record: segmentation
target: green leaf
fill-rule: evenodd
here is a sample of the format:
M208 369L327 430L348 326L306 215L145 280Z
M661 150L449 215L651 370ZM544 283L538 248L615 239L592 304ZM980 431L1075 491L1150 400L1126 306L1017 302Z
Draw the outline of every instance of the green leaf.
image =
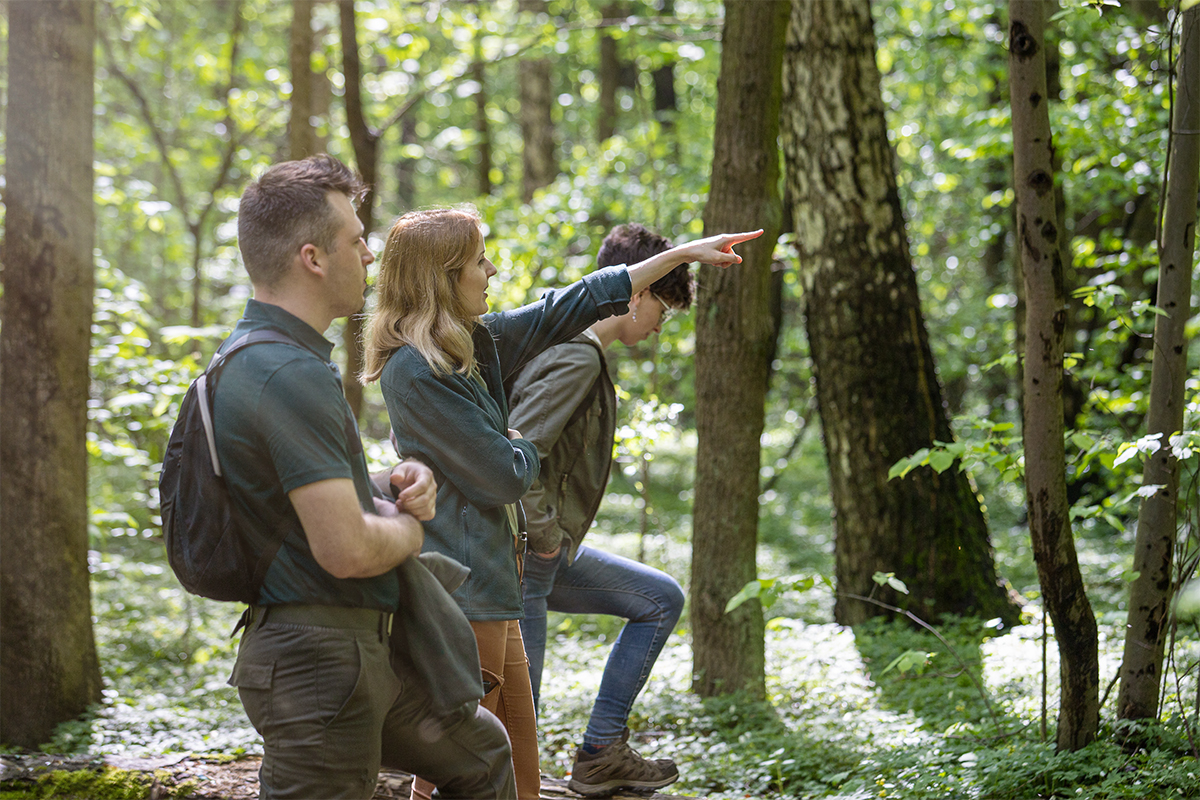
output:
M929 465L938 473L942 473L954 463L955 459L954 455L944 450L936 450L929 455Z
M741 605L750 600L758 598L763 590L769 584L773 584L774 580L768 579L766 580L754 580L749 582L736 594L728 601L725 609L725 613L730 613Z
M1184 12L1188 11L1199 3L1200 3L1200 0L1182 0L1180 8Z

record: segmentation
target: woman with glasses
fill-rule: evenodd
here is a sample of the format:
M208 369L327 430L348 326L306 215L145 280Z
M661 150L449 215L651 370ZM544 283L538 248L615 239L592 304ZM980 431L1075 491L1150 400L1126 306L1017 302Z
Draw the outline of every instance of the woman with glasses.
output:
M633 265L601 269L562 289L547 291L539 301L511 311L488 314L488 282L497 272L488 255L480 218L472 208L449 208L406 213L394 223L382 254L376 286L377 303L366 332L364 383L379 379L399 453L430 465L438 482L435 518L424 524L424 549L452 557L471 569L469 578L453 594L475 631L487 693L481 704L504 722L511 738L518 800L536 800L541 792L535 717L529 674L518 621L524 615L519 573L524 540L518 525L518 502L540 473L536 446L511 427L503 385L522 365L551 346L569 340L602 318L625 313L643 290L679 264L694 261L724 265L741 262L731 247L762 233L717 235L680 246ZM427 782L414 781L414 795L425 795L433 789ZM656 301L638 302L644 316Z
M616 397L605 359L605 351L615 340L631 346L658 332L671 312L691 306L694 287L686 264L681 264L631 298L627 312L600 320L570 342L549 349L518 372L509 393L511 423L537 446L542 471L522 501L527 515L529 554L525 560L524 587L525 618L521 623L535 703L539 700L547 633L547 611L580 614L607 614L628 620L609 655L587 727L577 748L569 789L586 796L606 795L621 789L658 789L679 779L671 759L646 760L628 745L627 717L684 605L683 591L673 577L638 562L581 544L605 491L612 460L615 426ZM643 261L671 249L670 241L638 224L618 226L604 240L597 259L600 266Z

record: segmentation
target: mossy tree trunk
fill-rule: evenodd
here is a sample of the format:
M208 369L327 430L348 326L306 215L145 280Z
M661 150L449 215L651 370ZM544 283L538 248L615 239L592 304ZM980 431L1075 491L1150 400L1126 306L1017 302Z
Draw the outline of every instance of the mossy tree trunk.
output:
M1057 742L1059 750L1077 750L1096 738L1099 713L1098 647L1096 621L1083 585L1074 544L1066 490L1063 403L1063 352L1067 312L1053 175L1053 147L1048 111L1045 54L1045 3L1040 0L1011 0L1008 39L1018 246L1024 275L1026 302L1026 349L1024 355L1023 439L1025 452L1026 496L1031 538L1045 607L1054 623L1060 659L1061 682Z
M101 681L91 619L88 561L87 468L86 436L93 279L93 137L95 6L91 3L46 0L8 4L9 24L5 247L0 337L0 610L0 742L34 749L48 740L56 724L75 718L100 699Z
M772 256L780 225L778 130L781 62L789 7L786 0L730 1L726 2L718 90L711 189L704 213L705 233L764 229L763 236L738 247L744 263L725 270L710 266L701 266L696 317L696 421L698 438L691 575L691 610L694 656L694 690L704 696L746 691L760 698L766 693L763 618L760 605L748 602L729 615L724 612L728 600L756 576L759 477L769 350L773 338L769 305Z
M869 0L795 2L784 68L783 144L806 307L806 323L835 511L836 619L853 625L887 611L857 598L871 595L930 619L945 612L1016 620L1019 610L996 575L985 518L968 476L952 467L939 474L926 466L892 481L887 477L894 462L921 449L953 439L923 319L887 133ZM872 580L876 572L893 573L907 584L911 594L900 594Z

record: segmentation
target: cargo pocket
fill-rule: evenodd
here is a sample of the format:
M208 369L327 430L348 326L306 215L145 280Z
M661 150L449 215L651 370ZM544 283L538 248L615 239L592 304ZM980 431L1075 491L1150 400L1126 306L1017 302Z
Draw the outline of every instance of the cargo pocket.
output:
M250 721L261 736L265 727L269 725L271 706L271 689L274 671L274 663L264 664L246 663L239 661L235 665L228 683L238 689L239 697Z
M321 760L327 770L340 771L348 769L364 770L365 779L373 780L379 766L381 737L385 718L401 691L402 683L394 673L389 663L384 645L375 641L365 642L360 640L355 643L359 665L357 678L352 689L323 729Z

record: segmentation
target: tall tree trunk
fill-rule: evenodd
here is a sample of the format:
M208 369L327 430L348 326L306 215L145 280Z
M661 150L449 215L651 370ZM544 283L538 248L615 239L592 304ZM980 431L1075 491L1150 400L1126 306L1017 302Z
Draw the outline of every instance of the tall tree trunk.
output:
M653 73L654 99L655 117L664 131L669 132L674 130L678 108L677 95L675 87L675 60L671 60L656 69ZM674 15L674 0L663 0L660 4L659 13L664 16L669 17Z
M617 41L606 32L607 28L601 28L599 32L598 70L599 90L599 98L597 124L597 140L602 143L613 136L616 130L617 108L617 92L621 79L620 73L621 69ZM624 7L620 1L605 4L601 9L601 14L606 21L616 19L624 15Z
M1063 342L1067 312L1052 168L1053 148L1047 104L1044 4L1041 0L1011 0L1009 7L1009 59L1018 242L1026 290L1026 348L1024 362L1024 440L1027 506L1032 543L1046 609L1053 620L1060 657L1061 682L1057 742L1059 750L1077 750L1096 738L1099 714L1098 647L1096 621L1084 589L1073 540L1066 489L1063 408Z
M475 103L475 125L479 138L479 161L477 170L478 180L478 191L481 196L489 196L492 191L491 173L492 167L492 143L490 126L487 115L486 72L482 49L482 30L476 33L475 46L475 58L471 68L472 76L478 87L474 97Z
M315 4L314 0L292 0L293 14L290 36L289 59L292 86L288 129L289 159L298 160L318 152L317 136L311 121L315 113L313 73L311 67L311 55L313 46L312 11Z
M552 182L559 172L555 154L555 142L552 115L553 94L550 58L542 57L519 60L520 127L523 143L523 200L527 203L531 201L536 191ZM519 0L518 8L523 13L543 15L547 12L547 0Z
M416 205L416 172L417 158L402 156L396 161L397 193L397 201L402 212L414 209ZM416 115L409 113L401 121L401 129L400 136L402 145L417 144L416 128L417 122Z
M7 142L5 243L0 338L0 593L0 742L33 748L48 740L56 724L76 717L100 699L101 679L91 620L88 563L86 430L89 387L88 359L93 307L93 137L95 6L91 3L46 0L9 4Z
M794 3L784 73L783 144L806 302L806 321L835 512L836 619L853 625L886 611L855 597L872 595L927 617L944 613L973 614L1015 621L1019 610L996 575L985 519L967 475L952 468L939 474L926 466L894 481L887 477L896 460L952 436L920 306L884 114L869 0ZM876 572L894 573L906 583L911 593L904 596L874 582Z
M1171 134L1165 205L1160 245L1157 307L1165 313L1156 317L1148 425L1148 434L1160 434L1161 449L1146 460L1142 486L1160 486L1157 492L1142 503L1138 519L1133 568L1138 573L1131 589L1117 709L1120 719L1157 718L1170 600L1174 589L1172 572L1174 547L1177 531L1178 461L1172 454L1168 439L1183 428L1188 342L1184 327L1191 314L1190 299L1194 255L1197 193L1200 189L1200 99L1194 95L1200 84L1200 7L1194 7L1183 15L1182 42L1172 113Z
M358 172L367 189L357 208L357 213L367 235L373 230L376 174L380 134L368 125L362 101L362 73L357 41L356 18L353 0L339 0L340 28L343 56L343 73L345 81L345 100L348 126ZM343 391L356 418L362 415L363 389L359 379L363 364L362 343L363 315L351 315L346 321L343 336L343 345L346 351L346 364L343 376Z
M696 412L698 437L691 588L694 659L693 689L704 697L744 690L760 698L766 694L762 608L748 603L728 615L724 610L729 599L756 576L758 504L768 349L772 334L768 309L772 255L780 227L781 205L778 189L778 125L781 93L780 72L789 7L788 0L726 1L710 195L704 211L705 233L763 228L763 236L742 246L743 264L726 270L701 266L696 317Z

